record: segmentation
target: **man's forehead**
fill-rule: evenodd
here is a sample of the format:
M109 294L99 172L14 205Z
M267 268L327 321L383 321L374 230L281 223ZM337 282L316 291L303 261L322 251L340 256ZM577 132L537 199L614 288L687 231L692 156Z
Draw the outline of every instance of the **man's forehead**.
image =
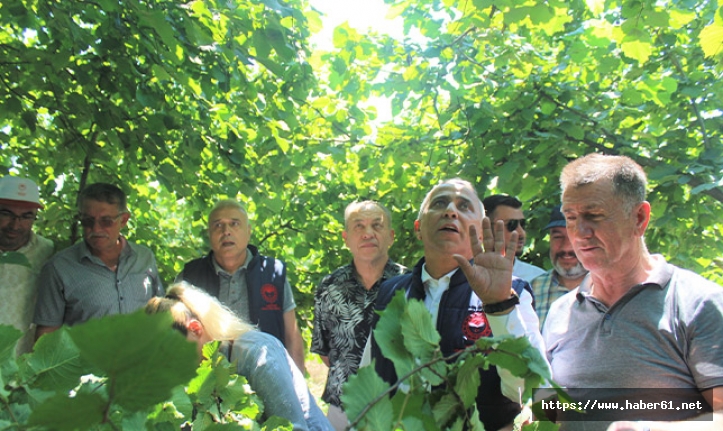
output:
M353 212L349 216L348 221L349 223L362 221L367 220L372 220L377 221L386 219L386 215L384 211L377 207L369 207L365 208L362 208Z
M248 216L242 211L236 208L223 208L217 210L210 214L209 222L215 222L224 219L239 221L244 221L248 219Z
M445 195L450 196L461 197L465 198L469 200L474 200L478 199L475 191L468 186L462 183L445 183L434 188L430 196L432 198Z
M580 212L596 210L603 208L603 206L598 202L593 201L589 202L583 201L563 201L561 208L561 212L564 214L567 214L571 212Z
M85 212L89 210L93 210L97 212L102 212L106 211L110 212L116 210L120 211L120 205L117 203L111 203L94 199L87 198L82 200L80 208L81 212Z
M522 208L516 208L506 205L498 205L494 211L494 218L520 217L524 217L524 213Z

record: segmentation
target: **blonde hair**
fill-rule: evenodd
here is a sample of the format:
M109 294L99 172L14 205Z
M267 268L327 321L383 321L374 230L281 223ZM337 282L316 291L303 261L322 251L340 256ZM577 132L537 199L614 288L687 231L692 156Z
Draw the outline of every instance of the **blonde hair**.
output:
M151 298L145 306L145 311L148 315L163 312L170 312L174 320L173 327L185 334L187 333L186 322L190 319L196 319L200 321L205 331L213 340L220 341L234 340L249 331L254 330L253 326L240 318L232 311L206 292L186 282L180 282L170 285L165 296Z

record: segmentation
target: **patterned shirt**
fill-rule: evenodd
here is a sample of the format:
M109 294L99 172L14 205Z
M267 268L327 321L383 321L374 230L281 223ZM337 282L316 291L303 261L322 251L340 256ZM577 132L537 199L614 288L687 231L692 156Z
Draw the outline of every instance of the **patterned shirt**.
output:
M144 246L133 244L124 240L124 246L120 255L117 271L112 271L96 256L92 255L84 240L58 253L45 264L38 278L38 298L35 310L34 322L38 325L49 326L73 325L90 319L115 314L127 314L142 308L150 298L164 294L159 276L155 258L151 250Z
M52 241L32 232L27 244L16 251L22 253L30 263L31 267L8 263L0 265L0 304L0 324L11 325L25 333L16 346L17 355L31 351L34 341L35 332L32 321L37 294L37 286L36 279L44 263L51 257L54 247Z
M555 301L563 296L572 290L567 288L559 283L557 272L553 269L533 279L530 284L533 290L536 306L535 310L539 318L540 325L540 329L542 329L551 305Z
M381 282L387 279L408 272L405 267L388 260L385 266L382 277L367 291L356 271L353 263L339 268L322 280L315 293L315 305L311 352L328 357L330 366L325 389L321 399L328 403L340 408L341 404L342 385L347 381L349 376L356 373L370 332L370 326L373 320L375 304Z

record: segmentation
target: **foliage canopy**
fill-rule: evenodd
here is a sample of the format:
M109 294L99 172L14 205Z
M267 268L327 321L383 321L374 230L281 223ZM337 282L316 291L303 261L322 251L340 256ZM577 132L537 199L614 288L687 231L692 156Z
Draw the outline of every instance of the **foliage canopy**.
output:
M206 252L204 216L216 198L233 197L247 201L254 225L254 241L264 253L284 259L289 265L302 322L310 321L313 286L326 274L350 259L339 240L344 206L357 198L379 199L393 211L397 240L390 256L409 266L421 253L410 228L425 191L440 179L461 175L477 184L481 195L502 191L522 198L530 216L528 260L549 268L544 227L550 208L560 201L557 178L566 161L593 151L631 156L649 173L653 219L646 238L649 248L675 263L722 282L723 147L721 143L723 94L723 8L713 1L563 0L389 0L391 14L403 17L405 36L401 41L377 34L366 35L344 24L335 29L332 52L314 50L308 39L320 26L320 15L305 1L147 0L119 1L6 0L0 6L0 173L29 176L39 182L46 207L36 228L62 248L79 237L73 220L78 190L88 182L105 181L120 184L128 194L132 212L129 237L154 249L166 284L174 277L183 263ZM391 100L393 119L379 123L373 97Z

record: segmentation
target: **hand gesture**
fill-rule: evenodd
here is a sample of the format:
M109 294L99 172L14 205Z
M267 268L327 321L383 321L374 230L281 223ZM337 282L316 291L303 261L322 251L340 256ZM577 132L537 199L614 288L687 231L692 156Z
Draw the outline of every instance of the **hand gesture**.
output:
M458 255L453 256L464 273L472 289L484 304L489 304L501 302L509 298L511 293L512 266L513 268L518 233L513 231L509 243L505 245L504 234L504 224L503 220L498 220L494 227L494 236L490 219L485 217L482 222L484 251L479 241L475 226L470 225L469 230L470 241L473 257L472 264L462 256Z

